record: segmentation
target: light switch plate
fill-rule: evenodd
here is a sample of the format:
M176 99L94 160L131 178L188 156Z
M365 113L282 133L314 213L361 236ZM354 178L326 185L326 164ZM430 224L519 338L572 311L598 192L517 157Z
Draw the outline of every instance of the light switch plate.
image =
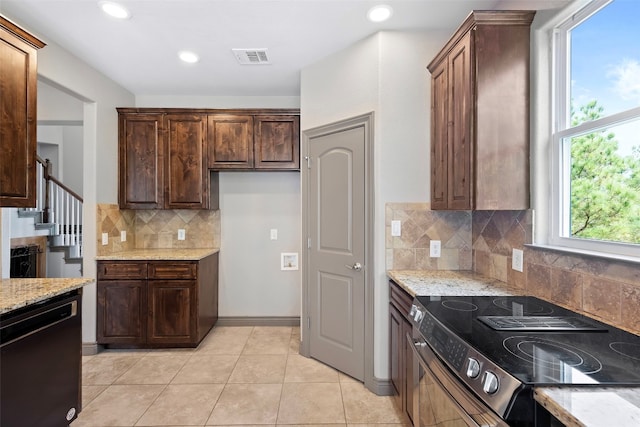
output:
M186 234L185 229L178 229L178 240L185 240L186 236Z
M120 236L121 242L125 242L127 238L126 234L126 230L121 230Z
M270 239L273 240L277 240L278 238L278 230L276 229L271 229L270 232Z
M399 220L392 220L391 223L391 236L398 237L396 236L401 236L401 221Z
M523 251L519 249L514 248L512 251L512 269L521 272L523 272Z
M430 257L434 257L437 258L441 256L441 241L439 240L431 240L430 243Z
M102 245L108 245L108 240L109 236L108 233L102 233Z

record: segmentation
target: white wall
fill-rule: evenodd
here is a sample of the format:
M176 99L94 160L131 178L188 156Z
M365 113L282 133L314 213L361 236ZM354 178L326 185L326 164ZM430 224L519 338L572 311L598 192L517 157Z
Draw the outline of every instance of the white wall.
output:
M381 379L388 379L388 284L385 269L385 228L384 224L385 202L413 202L429 200L429 157L430 77L425 67L447 40L449 32L434 33L412 32L381 32L304 69L302 73L301 98L302 131L371 111L375 112L374 141L375 208L374 231L374 264L373 279L375 306L374 333L374 375Z

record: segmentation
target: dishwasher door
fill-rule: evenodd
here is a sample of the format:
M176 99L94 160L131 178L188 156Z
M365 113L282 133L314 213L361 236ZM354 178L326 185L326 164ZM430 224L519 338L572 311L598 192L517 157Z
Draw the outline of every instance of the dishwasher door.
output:
M80 290L9 313L0 319L0 426L5 427L64 427L77 417L81 402L81 335Z

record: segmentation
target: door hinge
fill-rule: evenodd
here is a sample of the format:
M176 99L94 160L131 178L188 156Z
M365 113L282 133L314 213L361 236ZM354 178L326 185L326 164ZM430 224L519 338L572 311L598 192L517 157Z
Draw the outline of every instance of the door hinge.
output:
M311 167L311 157L309 156L305 156L305 160L307 161L307 168L310 169Z
M312 238L308 237L307 242L307 248L310 249L311 249L311 239Z
M307 328L310 329L310 317L307 317Z

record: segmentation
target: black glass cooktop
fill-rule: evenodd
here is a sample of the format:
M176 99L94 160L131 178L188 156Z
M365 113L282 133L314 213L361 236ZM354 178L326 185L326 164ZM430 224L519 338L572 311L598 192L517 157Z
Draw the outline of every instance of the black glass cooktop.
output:
M619 386L640 385L640 337L615 328L534 297L416 297L424 308L456 335L503 369L526 384L543 385L547 384L588 385L615 385ZM580 331L560 330L556 331L496 330L480 319L486 316L521 317L529 322L531 317L566 318L587 326Z

